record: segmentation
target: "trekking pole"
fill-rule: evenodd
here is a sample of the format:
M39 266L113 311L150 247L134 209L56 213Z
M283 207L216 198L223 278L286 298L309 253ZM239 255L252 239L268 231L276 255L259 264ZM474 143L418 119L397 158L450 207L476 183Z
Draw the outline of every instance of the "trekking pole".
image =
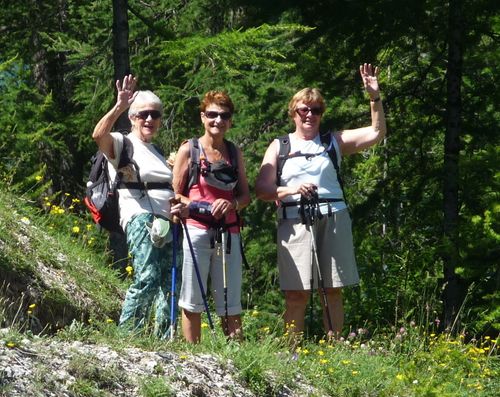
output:
M332 321L330 313L326 290L322 276L319 263L316 244L314 228L314 221L309 216L309 222L305 225L309 227L312 243L312 250L314 253L314 257L316 264L318 279L319 284L322 291L323 303L324 308L326 311L327 319L329 330L329 334L331 333L333 336L333 328Z
M309 326L308 328L309 334L312 334L313 323L314 309L314 264L313 251L311 248L310 256L311 264L310 285L310 295L309 322Z
M224 323L224 327L225 333L227 336L229 332L228 321L228 307L227 290L228 292L227 283L227 273L226 254L225 233L226 232L222 231L221 242L222 259L223 273L223 278L224 308L225 312Z
M173 220L174 222L172 231L173 235L173 250L172 248L173 255L172 262L171 285L171 296L170 319L170 340L174 339L177 326L176 294L177 265L177 250L178 246L179 234L179 219L175 216Z
M310 255L311 266L310 279L310 297L309 301L310 305L309 310L309 321L308 330L311 335L313 326L314 306L314 270L315 266L314 261L314 252L311 248ZM300 202L300 211L301 223L306 225L307 229L309 224L313 223L313 215L311 207L311 200L306 198L302 195Z
M184 229L186 239L187 239L195 270L202 297L205 309L207 314L209 325L211 330L214 331L214 325L210 313L207 299L205 291L199 270L199 268L194 250L185 220L184 219L181 221Z

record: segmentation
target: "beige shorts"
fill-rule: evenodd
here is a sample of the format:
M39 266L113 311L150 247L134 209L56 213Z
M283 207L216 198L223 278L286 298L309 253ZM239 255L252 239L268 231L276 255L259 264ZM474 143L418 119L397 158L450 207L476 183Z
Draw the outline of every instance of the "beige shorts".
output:
M358 284L359 278L355 259L350 216L347 209L332 213L331 218L326 215L321 219L315 222L313 231L315 236L318 259L322 278L326 288L335 288ZM310 230L297 219L279 219L277 236L278 250L278 263L281 290L306 290L311 289L311 278L313 282L313 288L318 288L318 272L316 264Z

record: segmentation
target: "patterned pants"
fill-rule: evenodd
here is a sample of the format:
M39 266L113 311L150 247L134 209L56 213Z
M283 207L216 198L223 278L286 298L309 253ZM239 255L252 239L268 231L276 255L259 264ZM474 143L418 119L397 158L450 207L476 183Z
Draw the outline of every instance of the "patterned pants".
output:
M150 318L152 305L155 305L154 329L155 335L161 338L169 337L170 315L171 267L172 259L172 243L168 243L161 248L155 247L150 240L149 233L146 227L146 222L153 222L153 214L144 213L133 217L127 226L127 241L133 265L134 275L133 281L127 291L119 321L119 325L132 330L137 330L146 326ZM177 308L175 308L175 315L177 315Z

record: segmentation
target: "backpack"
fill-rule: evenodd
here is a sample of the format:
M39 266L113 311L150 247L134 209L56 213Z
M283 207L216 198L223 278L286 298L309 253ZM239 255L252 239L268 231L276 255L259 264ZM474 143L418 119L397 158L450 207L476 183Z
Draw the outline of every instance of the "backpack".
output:
M111 180L108 169L108 161L102 152L98 151L91 159L91 165L84 202L89 210L94 221L99 227L109 231L124 234L123 229L120 224L120 215L118 201L118 189L124 187L130 189L137 189L144 190L147 194L147 189L168 189L173 190L171 184L167 182L155 182L143 183L140 178L139 167L133 159L133 147L132 143L128 137L124 136L122 149L115 179ZM138 182L122 182L123 173L119 170L132 163ZM155 146L156 150L162 154L160 150Z
M115 180L111 181L108 169L108 161L102 152L98 151L91 159L91 169L89 175L84 203L88 208L95 223L108 231L123 234L123 230L119 223L120 215L119 217L118 194L117 189L122 177L121 173L117 172ZM120 157L118 169L126 166L132 162L133 150L133 146L128 138L124 136L123 143L123 148Z
M187 180L188 182L184 190L184 194L187 195L190 189L193 185L198 183L200 174L203 172L206 179L212 176L207 173L214 173L222 184L232 179L229 174L233 174L236 178L236 183L230 184L231 188L222 190L231 190L237 185L238 165L238 153L235 144L225 139L224 142L228 150L232 170L229 170L229 168L217 170L218 164L216 163L209 163L206 169L202 172L201 162L204 160L200 158L200 146L197 138L192 138L188 140L190 153L190 162L188 170L188 176ZM214 185L216 187L221 188L221 186Z
M279 186L284 165L287 160L294 157L303 156L314 156L317 154L311 154L296 152L298 153L290 153L291 148L289 136L286 135L278 137L279 143L279 149L276 175L277 185ZM337 153L332 137L332 132L328 132L320 135L320 141L327 152L332 163L335 169L338 181L345 202L345 194L343 181L341 176Z

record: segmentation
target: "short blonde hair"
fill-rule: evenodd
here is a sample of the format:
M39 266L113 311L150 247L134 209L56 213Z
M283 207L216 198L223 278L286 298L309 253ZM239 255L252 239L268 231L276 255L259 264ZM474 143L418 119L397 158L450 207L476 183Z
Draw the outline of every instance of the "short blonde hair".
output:
M295 94L290 101L288 105L288 114L293 119L296 108L297 103L302 102L306 104L310 104L315 103L319 104L321 109L321 113L324 113L326 106L324 99L319 89L315 88L306 87Z

